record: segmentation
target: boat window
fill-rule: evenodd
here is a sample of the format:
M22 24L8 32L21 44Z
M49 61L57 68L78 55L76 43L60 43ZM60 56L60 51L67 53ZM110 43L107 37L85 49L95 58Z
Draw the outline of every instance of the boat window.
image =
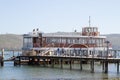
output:
M27 37L23 39L23 47L26 48L32 48L33 47L32 44L32 38Z
M66 43L66 39L64 38L62 38L61 41L61 43Z

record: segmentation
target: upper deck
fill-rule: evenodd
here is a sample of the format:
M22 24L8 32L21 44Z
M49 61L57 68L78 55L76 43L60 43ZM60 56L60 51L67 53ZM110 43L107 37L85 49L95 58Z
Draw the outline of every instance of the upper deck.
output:
M70 38L85 38L89 37L100 38L106 38L106 36L99 36L101 35L97 36L95 36L89 35L91 36L85 35L83 36L81 32L58 32L54 33L43 33L42 36L45 37L56 37L57 39L57 37Z
M38 36L42 35L42 37L53 37L57 38L61 37L66 38L85 38L89 37L100 38L106 38L106 36L101 36L99 31L98 33L98 28L96 27L84 27L83 29L82 27L82 32L61 32L47 33L43 33L39 31L34 31L27 34L22 35L25 37L40 37Z

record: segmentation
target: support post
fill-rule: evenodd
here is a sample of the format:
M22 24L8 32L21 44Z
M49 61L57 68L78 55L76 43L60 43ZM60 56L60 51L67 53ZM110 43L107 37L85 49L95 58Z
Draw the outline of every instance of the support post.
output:
M1 66L4 66L4 49L2 49L2 55L1 62Z
M117 61L117 73L119 73L119 61Z
M82 70L82 58L80 61L80 70Z
M102 61L102 69L104 72L104 68L105 66L104 61Z
M91 63L91 73L94 73L94 60L92 60Z
M46 63L44 58L43 61L43 66L46 67Z
M52 68L54 68L54 59L51 59Z
M72 60L69 61L70 65L70 71L72 68Z
M37 65L39 65L40 61L39 57L38 59L37 57Z
M63 60L61 58L61 69L63 69Z
M108 73L108 61L106 59L105 64L105 73Z
M1 62L1 66L4 66L4 62L2 60Z
M31 61L29 60L31 60L29 56L28 59L29 57L28 65L32 64L31 63Z
M15 59L14 62L14 66L18 65L17 64Z
M110 42L109 41L105 41L105 42L107 45L107 50L106 54L105 67L105 73L108 73L108 60L109 48L109 44Z

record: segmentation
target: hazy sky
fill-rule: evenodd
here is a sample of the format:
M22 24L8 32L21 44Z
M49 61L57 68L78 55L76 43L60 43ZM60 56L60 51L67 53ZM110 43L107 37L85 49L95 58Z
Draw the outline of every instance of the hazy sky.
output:
M87 26L88 26L88 17L91 16L91 26L97 26L102 34L119 33L120 33L120 0L0 0L0 34L10 33L17 34L24 34L28 32L31 32L34 28L38 28L43 32L56 32L61 31L69 32L74 31L75 28L77 31L81 31L82 27Z

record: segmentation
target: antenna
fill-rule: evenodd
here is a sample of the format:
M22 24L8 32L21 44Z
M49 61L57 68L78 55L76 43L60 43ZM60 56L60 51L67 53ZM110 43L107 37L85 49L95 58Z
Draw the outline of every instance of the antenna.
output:
M91 25L91 17L89 15L89 28Z

